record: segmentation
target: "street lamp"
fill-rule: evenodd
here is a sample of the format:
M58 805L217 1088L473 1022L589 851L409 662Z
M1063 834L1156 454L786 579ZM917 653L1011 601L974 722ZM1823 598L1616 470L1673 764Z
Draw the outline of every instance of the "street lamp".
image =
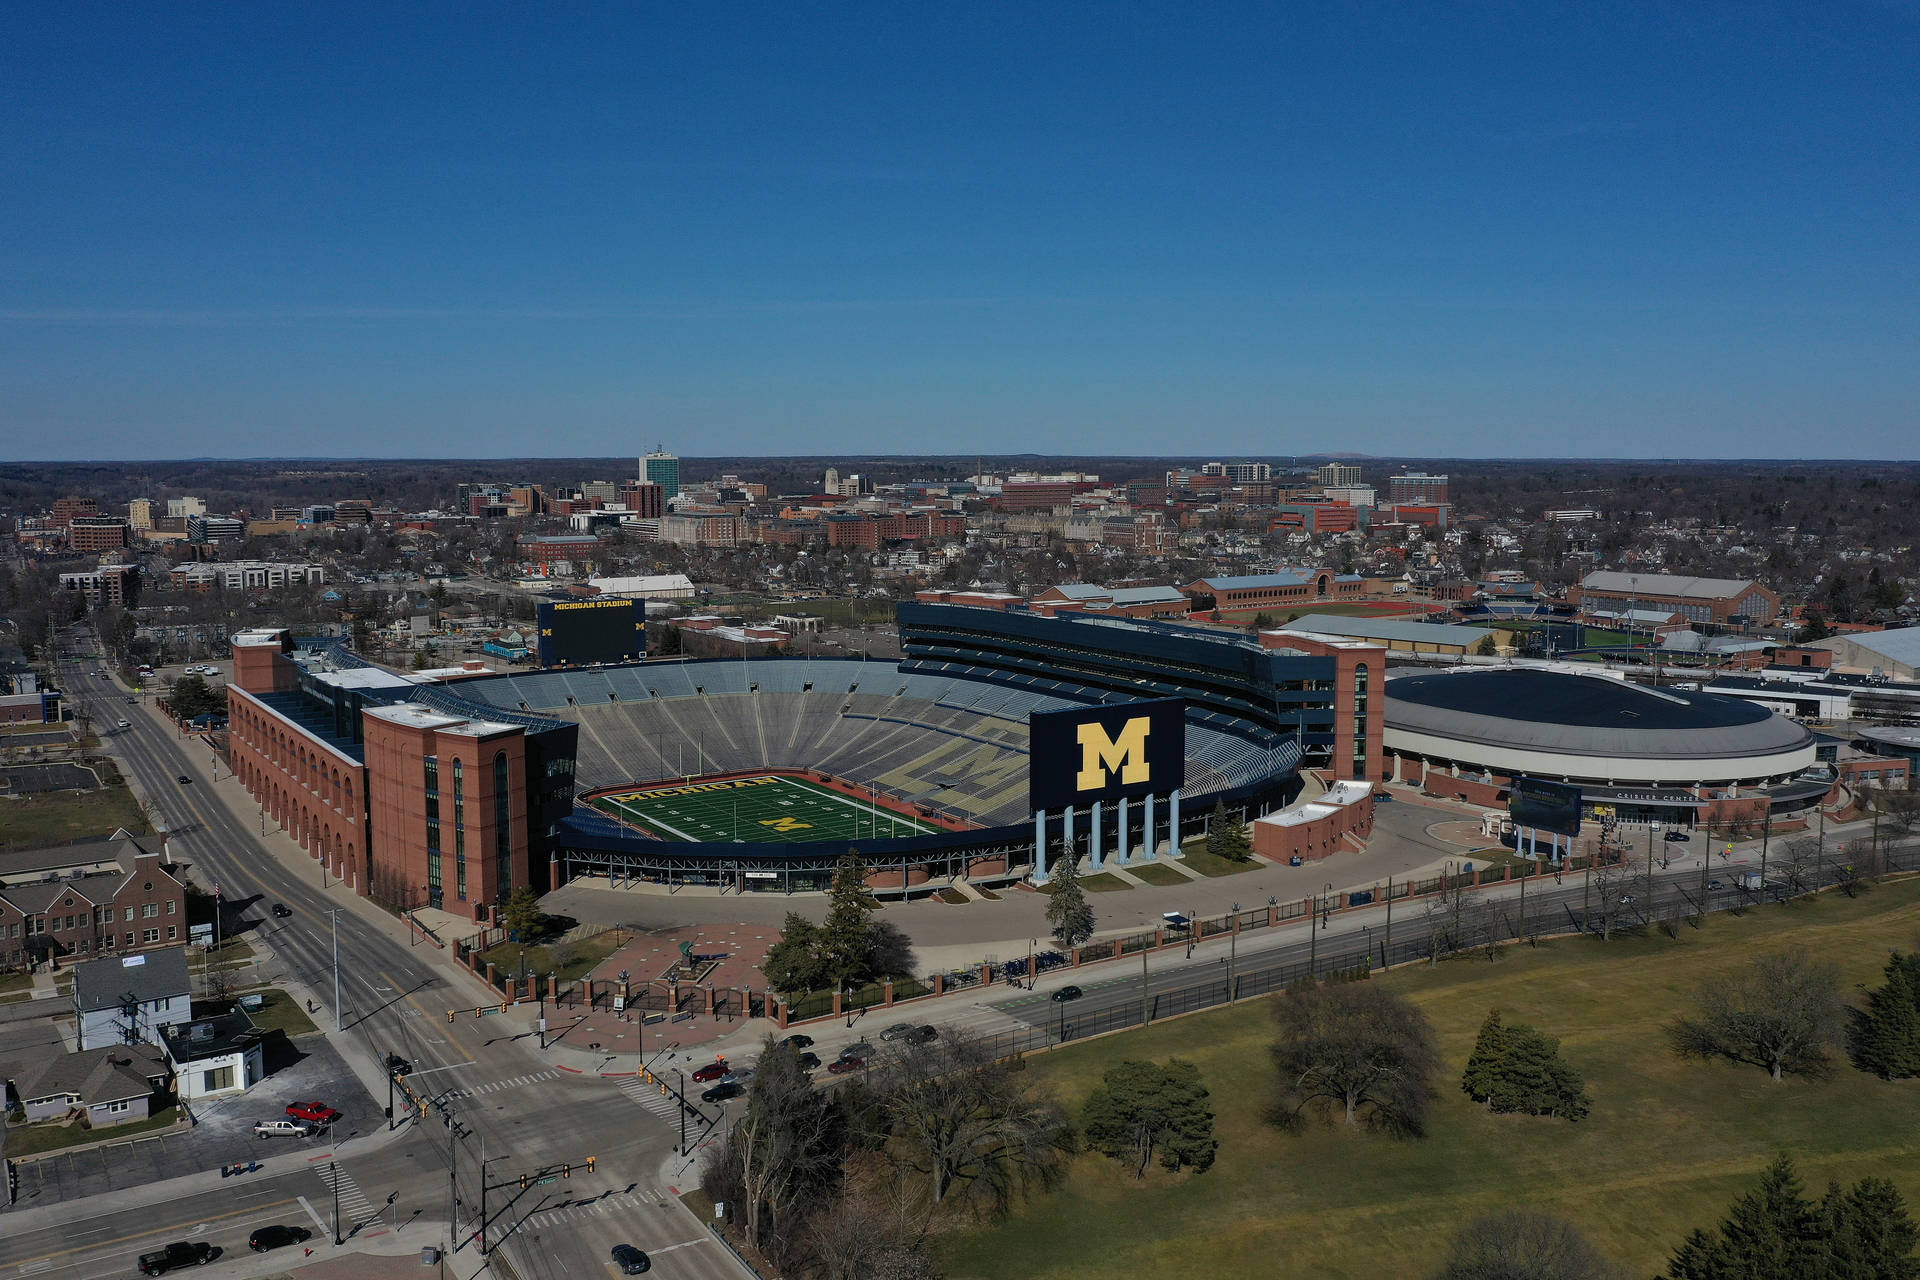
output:
M1229 929L1230 951L1228 963L1228 985L1227 996L1230 1004L1236 996L1235 979L1237 956L1237 939L1239 916L1241 904L1235 900L1232 904L1233 917Z
M1327 881L1321 901L1321 913L1320 926L1322 930L1328 928L1330 918L1331 902L1333 887L1331 883Z
M676 1154L683 1157L688 1154L686 1150L686 1119L687 1103L685 1091L685 1078L683 1070L674 1067L676 1076L679 1080L678 1105L680 1136Z

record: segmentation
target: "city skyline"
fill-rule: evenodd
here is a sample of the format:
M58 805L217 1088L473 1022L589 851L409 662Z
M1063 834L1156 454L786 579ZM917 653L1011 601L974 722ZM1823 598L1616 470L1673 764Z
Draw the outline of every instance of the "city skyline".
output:
M0 160L18 179L0 199L0 455L17 461L155 457L561 457L627 454L662 440L683 457L992 453L1272 456L1852 459L1913 457L1920 309L1913 224L1919 108L1907 90L1920 24L1898 5L1631 6L1569 15L1462 5L1414 14L1365 7L1302 15L1249 7L1190 14L1092 8L821 16L758 8L570 16L468 8L453 25L426 11L67 8L26 13L0 63Z

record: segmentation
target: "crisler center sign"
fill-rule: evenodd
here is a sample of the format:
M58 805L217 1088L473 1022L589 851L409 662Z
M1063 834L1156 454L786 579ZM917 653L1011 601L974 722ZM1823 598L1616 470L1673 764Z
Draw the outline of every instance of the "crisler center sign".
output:
M1030 718L1029 810L1038 812L1154 794L1164 795L1184 787L1185 753L1184 703L1171 697L1032 714Z

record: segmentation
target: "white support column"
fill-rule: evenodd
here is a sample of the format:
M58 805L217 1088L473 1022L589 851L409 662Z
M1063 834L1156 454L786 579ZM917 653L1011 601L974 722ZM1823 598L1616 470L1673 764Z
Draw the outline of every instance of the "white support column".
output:
M1150 792L1145 796L1144 828L1142 846L1142 858L1149 861L1155 860L1157 853L1157 834L1155 828L1155 796Z
M1090 861L1092 869L1097 872L1104 867L1103 851L1101 845L1101 827L1102 807L1100 802L1094 801L1090 807Z
M1075 859L1077 868L1077 855L1074 842L1074 806L1068 804L1063 811L1064 847L1063 859Z
M1034 871L1031 878L1035 884L1045 884L1048 879L1048 870L1046 836L1046 814L1043 809L1034 814L1035 830L1035 844Z
M1180 826L1180 791L1177 789L1170 793L1169 802L1169 856L1176 858L1181 857Z
M1128 865L1131 861L1131 851L1129 831L1129 799L1123 795L1118 802L1116 830L1116 844L1117 862L1121 865Z

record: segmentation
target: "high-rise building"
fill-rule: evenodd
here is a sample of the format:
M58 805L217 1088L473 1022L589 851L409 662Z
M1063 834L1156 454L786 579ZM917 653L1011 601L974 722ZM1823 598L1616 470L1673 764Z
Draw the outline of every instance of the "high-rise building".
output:
M662 451L656 451L641 458L641 480L662 485L665 498L669 501L681 493L680 476L680 461L678 456Z
M1317 480L1322 486L1347 487L1361 484L1362 472L1359 465L1331 462L1321 466L1316 472Z
M72 550L79 552L92 552L124 548L131 545L130 529L127 521L119 516L73 516L69 526Z
M52 518L55 525L68 526L75 517L90 517L99 515L97 500L91 498L69 497L56 500L52 506Z
M203 501L194 496L168 500L166 515L171 518L185 518L206 514L206 507Z
M1389 479L1388 496L1389 503L1428 504L1445 504L1449 502L1449 476L1445 474L1409 473L1396 474Z
M1224 477L1236 483L1269 481L1272 477L1271 464L1247 462L1230 463L1210 462L1203 465L1201 469L1202 474Z
M153 510L153 501L143 498L128 501L128 518L130 527L136 531L145 531L152 528Z

